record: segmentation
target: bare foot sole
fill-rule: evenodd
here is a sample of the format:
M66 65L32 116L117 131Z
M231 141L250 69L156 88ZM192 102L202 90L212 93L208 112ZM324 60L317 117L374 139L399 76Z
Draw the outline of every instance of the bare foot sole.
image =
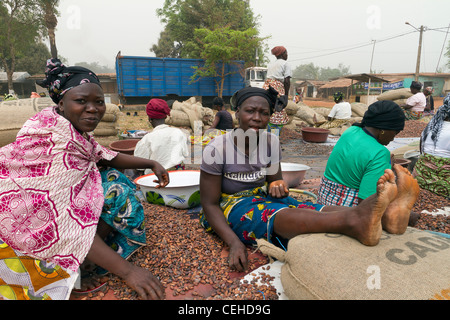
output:
M397 186L395 182L395 173L391 170L386 170L385 174L378 180L376 196L370 197L362 202L357 208L359 212L358 213L362 220L355 236L362 244L369 246L374 246L378 244L381 236L382 230L381 220L386 209L397 196Z
M406 230L408 226L412 209L419 195L420 189L418 183L407 169L397 164L394 166L394 170L397 177L397 182L398 195L387 208L385 213L382 218L382 223L383 229L392 234L403 234Z

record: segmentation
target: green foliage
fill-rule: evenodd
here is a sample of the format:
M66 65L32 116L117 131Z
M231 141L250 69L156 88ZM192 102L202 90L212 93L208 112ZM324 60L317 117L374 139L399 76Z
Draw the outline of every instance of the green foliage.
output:
M294 78L309 80L320 80L325 81L331 79L336 78L350 74L350 67L341 64L336 68L332 68L328 67L324 68L314 65L314 63L310 63L308 64L304 64L299 66L294 70L293 74Z
M16 67L16 60L26 56L30 48L43 33L44 27L40 0L3 0L0 3L0 63L8 75L8 87L12 91L12 76Z
M50 56L50 52L48 48L44 43L40 42L31 42L26 54L21 54L17 57L16 66L16 71L26 71L31 75L44 74L46 66L46 61Z
M211 77L218 78L217 85L217 90L218 96L222 97L223 91L223 87L226 77L233 74L226 70L226 65L234 63L239 60L248 61L252 58L251 54L255 48L259 47L265 39L257 37L258 32L252 28L242 31L231 30L228 26L213 30L205 29L196 29L193 41L188 42L186 46L190 51L198 55L201 59L205 60L205 65L202 67L197 67L191 81L197 81L202 78L207 77Z
M166 25L157 45L154 45L151 50L159 57L190 58L200 58L199 53L195 48L186 44L193 41L196 29L205 29L214 30L220 28L227 27L232 30L243 31L252 28L256 30L258 26L257 19L249 5L249 1L243 0L166 0L162 9L157 9L157 13L161 20ZM253 48L252 52L254 56L255 48Z

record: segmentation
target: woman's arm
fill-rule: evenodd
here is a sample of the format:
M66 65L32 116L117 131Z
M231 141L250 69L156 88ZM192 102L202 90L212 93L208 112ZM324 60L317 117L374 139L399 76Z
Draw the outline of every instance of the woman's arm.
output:
M290 77L288 77L284 79L285 95L289 95L289 94L291 83Z
M248 269L247 252L245 246L227 223L223 212L219 205L221 196L222 176L211 175L201 170L200 181L200 185L201 203L208 222L215 232L230 248L229 261L229 265L241 272Z
M118 169L151 169L159 180L160 187L166 187L169 183L169 178L167 170L160 164L155 161L143 158L135 157L130 155L119 153L113 160L109 161L103 160L98 163L99 165L104 166L110 167Z
M211 129L215 129L219 123L220 121L220 119L218 115L216 115L214 119L214 121L210 128Z

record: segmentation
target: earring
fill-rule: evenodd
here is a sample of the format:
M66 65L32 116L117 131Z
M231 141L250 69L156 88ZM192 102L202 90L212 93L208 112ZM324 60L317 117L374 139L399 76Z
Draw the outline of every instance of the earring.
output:
M384 135L385 133L385 131L383 129L381 132L381 135Z

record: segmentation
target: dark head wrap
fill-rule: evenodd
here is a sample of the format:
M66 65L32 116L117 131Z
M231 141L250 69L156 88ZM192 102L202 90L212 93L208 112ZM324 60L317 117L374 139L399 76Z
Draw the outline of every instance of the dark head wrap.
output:
M416 81L412 81L410 88L413 89L419 90L419 92L422 88L422 83Z
M422 140L424 143L430 133L431 135L431 139L436 147L436 144L442 129L443 123L446 119L450 118L450 94L448 94L444 100L444 105L439 108L436 113L430 121L425 129L422 133ZM422 143L422 149L424 144Z
M87 83L94 83L100 86L100 81L96 74L86 68L80 67L67 67L58 59L49 59L47 62L46 75L46 79L37 82L39 85L48 89L51 99L57 104L61 101L65 93L77 86Z
M282 111L286 107L288 102L287 96L283 96L279 97L279 93L275 89L271 87L267 90L255 87L247 87L242 89L235 93L231 99L230 103L233 110L237 110L237 108L241 106L244 101L251 97L255 96L259 96L264 98L268 101L270 108L271 113L276 112Z
M365 127L371 127L382 130L389 130L400 131L404 130L406 117L403 110L395 103L392 101L378 101L369 106L369 107L365 114L361 123L355 123L354 126Z

